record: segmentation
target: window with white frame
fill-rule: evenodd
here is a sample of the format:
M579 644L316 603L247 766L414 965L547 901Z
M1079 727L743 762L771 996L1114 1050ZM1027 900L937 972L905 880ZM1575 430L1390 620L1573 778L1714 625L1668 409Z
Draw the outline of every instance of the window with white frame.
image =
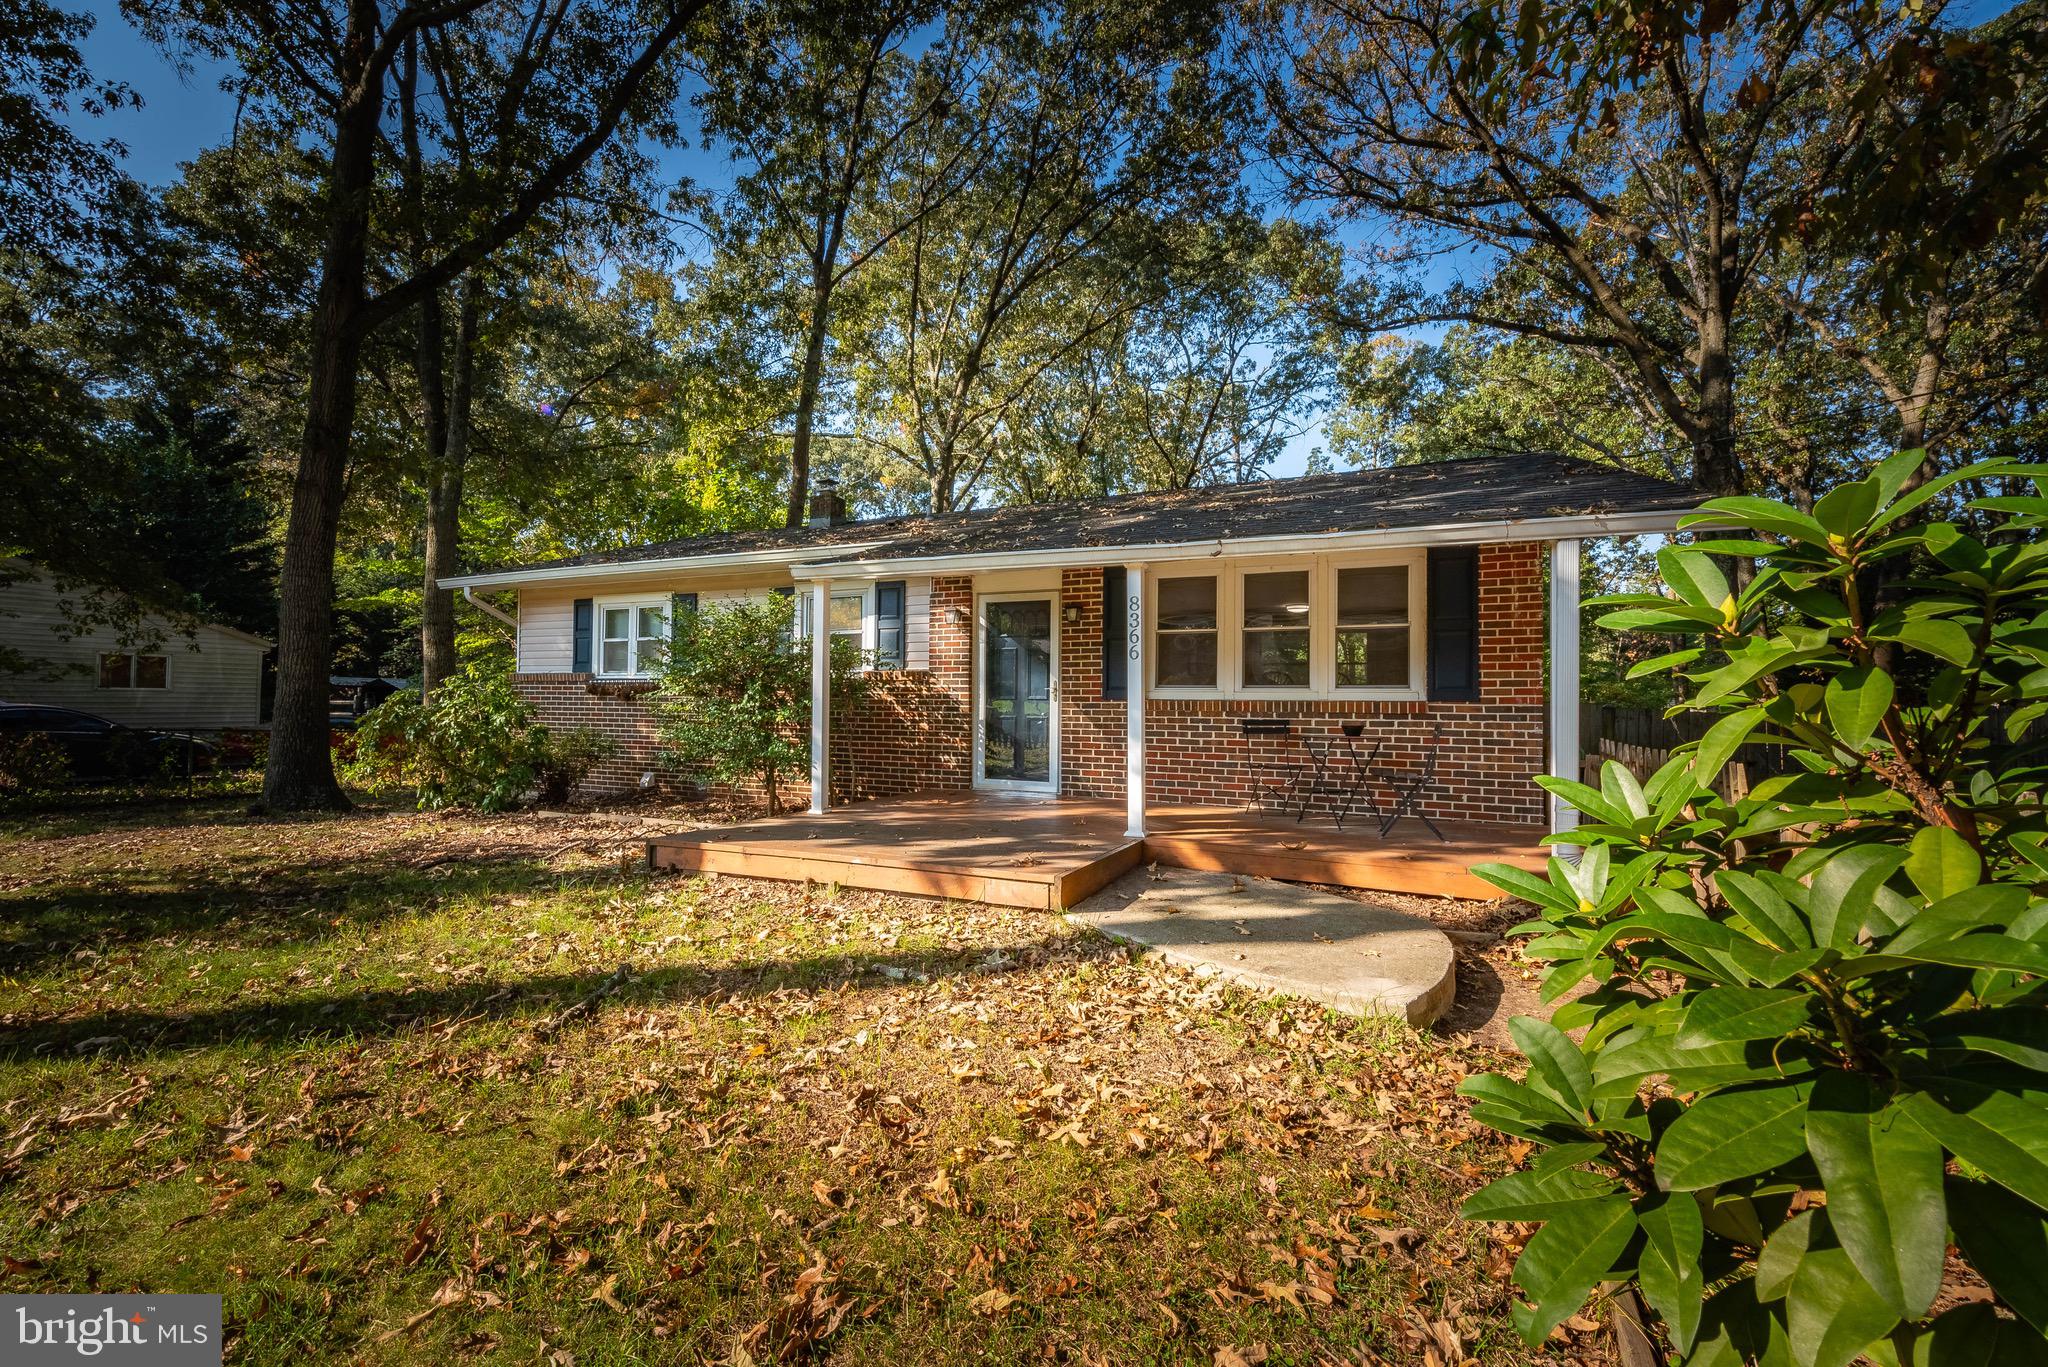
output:
M863 636L866 613L866 591L844 592L833 592L828 611L829 632L835 640L848 639L857 650L863 646Z
M102 653L99 660L99 688L165 689L168 685L168 658L160 654Z
M1423 631L1424 553L1419 550L1289 557L1283 560L1207 561L1196 574L1193 566L1161 565L1148 584L1150 687L1164 696L1208 696L1417 699L1424 695Z
M1164 687L1215 688L1218 678L1218 581L1215 575L1161 577L1158 584L1155 615L1155 684Z
M627 677L651 675L660 666L668 639L670 600L665 598L605 602L598 605L600 673L607 676Z
M1310 569L1247 572L1241 578L1241 681L1245 688L1307 689L1311 682L1313 626Z
M1337 688L1399 688L1411 685L1409 567L1405 564L1338 566L1335 571L1334 682Z
M871 587L860 587L833 591L828 611L829 632L835 640L849 640L856 649L867 649L867 624L872 615ZM809 639L812 595L805 591L798 599L797 631L800 638Z

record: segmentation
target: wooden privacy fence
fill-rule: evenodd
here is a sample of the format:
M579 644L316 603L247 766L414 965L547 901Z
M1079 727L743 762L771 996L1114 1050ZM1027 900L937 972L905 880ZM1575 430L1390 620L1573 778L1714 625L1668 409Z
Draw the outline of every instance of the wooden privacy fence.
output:
M1598 787L1601 766L1609 759L1620 762L1639 779L1645 780L1667 762L1678 745L1700 739L1721 714L1713 713L1686 713L1670 719L1654 708L1582 704L1580 723L1583 781ZM1753 784L1761 778L1785 771L1784 753L1778 747L1751 745L1740 748L1712 787L1730 802L1748 794Z

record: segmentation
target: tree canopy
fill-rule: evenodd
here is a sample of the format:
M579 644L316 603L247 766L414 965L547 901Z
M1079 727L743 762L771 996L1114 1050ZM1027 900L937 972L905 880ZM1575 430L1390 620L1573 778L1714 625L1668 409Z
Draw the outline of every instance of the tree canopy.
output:
M435 587L451 571L802 518L812 474L826 471L866 514L1231 482L1308 469L1544 449L1807 506L1845 475L1897 445L1925 444L1931 473L2039 444L2048 276L2042 3L1964 24L1938 4L1903 11L1855 0L1693 4L1670 0L1321 0L1238 8L1209 0L638 3L526 0L284 7L255 0L130 0L121 19L165 49L219 62L237 102L231 137L173 166L136 166L102 128L137 97L83 56L91 19L36 0L0 34L0 182L0 430L21 494L0 506L0 543L145 605L279 633L292 770L271 795L280 806L331 798L316 711L328 669L442 677L509 654L503 625Z

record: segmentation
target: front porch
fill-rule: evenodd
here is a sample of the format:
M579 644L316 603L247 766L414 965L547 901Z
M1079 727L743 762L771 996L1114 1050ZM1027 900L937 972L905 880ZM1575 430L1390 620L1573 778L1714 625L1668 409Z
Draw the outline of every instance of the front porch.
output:
M812 882L1037 909L1069 908L1144 863L1378 891L1477 899L1495 898L1498 892L1468 871L1472 864L1495 861L1541 872L1547 859L1537 826L1439 821L1447 840L1440 842L1418 821L1403 821L1384 840L1371 822L1353 822L1341 831L1326 819L1294 820L1286 816L1214 806L1149 806L1143 837L1127 837L1124 802L975 792L915 795L656 838L648 846L649 862L656 868Z

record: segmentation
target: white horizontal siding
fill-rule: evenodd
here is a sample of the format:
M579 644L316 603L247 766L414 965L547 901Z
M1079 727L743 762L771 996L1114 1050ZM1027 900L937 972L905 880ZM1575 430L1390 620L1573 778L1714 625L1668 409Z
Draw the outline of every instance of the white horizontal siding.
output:
M580 596L600 600L610 597L649 597L668 592L690 592L686 586L677 584L650 586L643 583L628 589L605 590L529 586L520 590L517 669L529 673L567 673L573 667L573 604ZM929 668L929 578L906 579L906 668L922 671ZM748 585L726 585L698 590L700 607L767 598L778 586L764 583Z
M573 660L573 603L578 594L569 590L524 587L519 594L519 630L517 644L517 671L533 673L565 673L571 671Z
M167 657L166 689L99 688L99 658L102 653L132 653L117 631L96 626L75 635L67 605L74 597L43 576L9 566L0 573L13 582L0 584L0 644L20 653L33 667L27 672L0 672L0 701L67 707L138 727L210 729L259 725L264 646L206 626L184 635L159 618L144 618L143 629L160 641L132 651Z
M750 601L755 602L765 600L773 591L771 586L752 586L709 590L699 593L699 608Z

